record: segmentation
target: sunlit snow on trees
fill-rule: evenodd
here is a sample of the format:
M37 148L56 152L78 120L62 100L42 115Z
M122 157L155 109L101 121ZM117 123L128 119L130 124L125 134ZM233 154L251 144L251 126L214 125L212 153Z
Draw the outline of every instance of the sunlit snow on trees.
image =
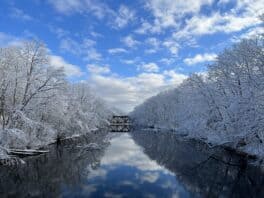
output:
M264 42L263 35L254 39L244 40L223 51L214 63L208 66L208 71L203 74L194 74L187 79L182 85L175 89L161 93L151 98L135 109L132 115L138 125L175 129L179 132L192 137L206 139L210 142L217 143L230 143L235 147L241 147L245 150L252 153L256 153L264 155L264 148L263 144L264 138L264 50L263 46Z
M88 87L87 83L71 83L66 80L63 69L57 69L50 65L47 50L43 44L35 41L33 42L26 42L18 47L12 47L0 48L0 142L0 146L7 147L37 147L54 141L58 138L68 137L73 135L86 133L105 123L111 113L106 107L102 101L95 97Z

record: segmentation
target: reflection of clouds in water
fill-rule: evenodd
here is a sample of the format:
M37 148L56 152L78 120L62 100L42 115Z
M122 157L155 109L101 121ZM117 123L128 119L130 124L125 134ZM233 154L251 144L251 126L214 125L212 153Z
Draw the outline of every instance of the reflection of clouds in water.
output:
M111 140L111 145L106 151L105 155L102 160L100 164L105 165L112 167L121 164L135 167L141 170L162 170L169 174L173 174L168 171L159 165L154 161L150 160L148 156L144 153L141 147L136 144L128 133L124 133L126 134L122 134L118 137L115 137L115 138Z
M94 178L97 177L105 178L107 174L107 170L102 168L97 169L93 169L90 167L87 168L89 173L88 175L88 179Z
M143 152L142 148L135 143L130 134L126 133L121 134L109 134L115 136L111 140L110 146L106 149L99 168L94 170L88 167L89 171L86 185L92 185L98 190L94 191L94 188L87 189L88 193L93 197L135 197L143 197L157 198L162 196L169 197L181 195L188 197L188 194L182 186L178 182L174 174L169 171L152 160Z
M179 193L177 193L177 192L173 194L171 198L180 198L181 197Z
M139 178L142 183L144 182L153 183L154 183L158 180L160 172L144 172L143 174L139 175Z
M161 187L165 189L172 188L173 184L174 185L176 184L172 183L172 181L168 180L162 184L161 183Z
M64 189L63 194L60 196L58 197L76 197L76 192L75 190L78 189L77 192L78 192L78 196L77 197L89 197L98 190L98 185L94 184L90 184L88 185L85 183L81 184L78 188L72 187L74 188L70 188Z
M156 195L155 194L151 194L149 193L144 196L147 198L156 198Z
M121 194L116 194L108 192L104 194L104 197L109 198L121 198L124 196Z
M126 180L119 182L118 185L123 186L129 186L135 189L138 189L138 185L133 182Z
M87 196L97 191L97 186L92 184L90 185L85 185L87 184L81 186L83 187L81 188L83 192L81 193Z

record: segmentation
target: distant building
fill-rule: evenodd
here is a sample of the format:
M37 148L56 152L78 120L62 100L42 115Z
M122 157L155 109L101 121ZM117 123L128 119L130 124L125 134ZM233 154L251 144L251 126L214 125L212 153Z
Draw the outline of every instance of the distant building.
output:
M129 117L127 116L113 116L111 120L111 125L110 125L112 133L113 132L127 132L131 131L131 121Z

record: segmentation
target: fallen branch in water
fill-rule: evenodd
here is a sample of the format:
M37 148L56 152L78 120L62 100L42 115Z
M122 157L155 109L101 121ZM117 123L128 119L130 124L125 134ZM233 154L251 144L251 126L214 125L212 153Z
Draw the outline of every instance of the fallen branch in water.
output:
M9 155L24 156L38 155L47 153L50 151L48 150L41 150L25 149L8 149L7 152Z

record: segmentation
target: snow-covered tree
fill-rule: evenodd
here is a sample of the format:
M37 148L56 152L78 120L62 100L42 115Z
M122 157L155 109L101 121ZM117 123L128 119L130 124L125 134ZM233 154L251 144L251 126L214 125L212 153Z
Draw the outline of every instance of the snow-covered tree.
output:
M165 92L151 98L136 108L131 114L136 123L140 125L173 128L193 136L207 138L217 143L224 142L232 142L239 147L241 142L248 144L262 145L263 152L264 131L263 133L264 122L264 36L257 36L253 39L243 40L220 53L216 61L208 67L207 74L193 74L181 85L173 90Z
M29 147L42 145L56 140L56 138L69 136L77 134L83 134L97 128L106 123L111 113L103 102L91 92L87 83L71 83L66 80L63 68L56 68L51 65L49 59L49 54L44 44L37 41L28 41L17 47L10 47L0 48L0 137L1 135L0 145L18 147Z

